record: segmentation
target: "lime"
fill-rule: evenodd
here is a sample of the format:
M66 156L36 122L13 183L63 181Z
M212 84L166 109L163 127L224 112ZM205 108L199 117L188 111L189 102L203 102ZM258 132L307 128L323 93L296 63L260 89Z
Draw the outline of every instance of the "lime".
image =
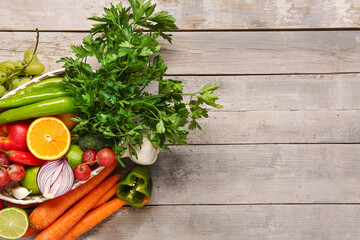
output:
M40 166L33 166L35 167L30 167L26 169L25 173L25 177L18 183L23 187L24 187L30 191L33 191L30 193L36 195L41 194L41 193L38 187L36 179L37 178L37 174L40 168Z
M72 144L74 145L71 145L69 150L65 156L68 158L68 162L74 171L75 167L78 165L83 163L82 160L83 151L81 150L80 146L76 145Z
M0 211L0 236L7 239L16 239L21 237L25 234L27 230L29 225L29 221L27 213L22 209L15 207L7 207Z

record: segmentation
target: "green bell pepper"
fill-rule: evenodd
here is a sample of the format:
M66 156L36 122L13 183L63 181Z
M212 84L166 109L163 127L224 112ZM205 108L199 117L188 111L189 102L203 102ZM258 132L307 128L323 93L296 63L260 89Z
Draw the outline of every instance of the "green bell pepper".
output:
M140 208L144 206L150 199L152 191L152 181L148 167L144 166L138 165L131 171L121 180L117 186L117 190L116 194L119 198L128 203L135 208Z

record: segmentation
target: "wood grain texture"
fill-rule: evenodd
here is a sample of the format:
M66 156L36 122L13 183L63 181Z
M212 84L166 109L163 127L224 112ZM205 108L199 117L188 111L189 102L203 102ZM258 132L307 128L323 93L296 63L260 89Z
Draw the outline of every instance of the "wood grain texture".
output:
M102 240L109 239L138 240L142 239L151 240L168 240L172 239L191 240L217 240L221 239L226 240L248 239L255 240L302 240L306 239L317 240L358 240L360 233L360 226L358 218L360 211L359 205L349 206L336 206L312 205L278 206L176 206L146 207L139 209L124 208L119 210L108 219L78 238L80 240ZM27 240L34 238L23 238Z
M188 142L191 144L230 144L235 143L239 144L262 143L360 143L360 122L356 120L360 118L360 111L355 110L341 111L317 111L256 111L234 112L209 112L209 119L202 119L198 121L202 127L203 131L196 130L190 133Z
M263 0L195 0L189 1L169 0L154 0L158 11L165 10L173 14L180 29L264 29L331 28L355 28L360 27L360 3L356 0L301 0L293 1L279 0L275 1ZM110 2L115 3L120 1L108 0L79 0L75 2L70 0L57 1L35 0L2 0L2 8L7 10L0 15L0 30L33 30L37 27L43 30L89 30L92 23L86 18L96 15L101 15L105 6L109 6Z
M158 205L175 204L223 204L286 203L360 203L360 189L358 185L360 178L360 149L358 144L349 145L335 144L325 145L309 144L279 145L236 145L196 146L172 147L172 153L161 153L158 161L150 168L154 183L153 198L149 204Z
M219 98L219 103L223 105L222 109L211 110L214 111L251 111L274 110L360 110L360 95L357 93L360 88L360 74L332 74L330 75L272 75L250 76L168 76L171 78L183 81L184 87L184 92L189 92L201 89L205 83L212 84L220 83L220 88L215 92ZM151 90L157 89L153 86Z
M323 31L321 32L201 32L180 32L174 33L173 45L162 41L163 47L162 55L169 67L168 74L201 74L205 75L214 74L252 74L317 73L350 72L360 72L360 38L358 33L353 31ZM71 56L70 44L79 44L88 33L63 33L59 32L49 33L43 32L40 37L39 59L44 62L48 71L56 69L63 65L54 63L62 56ZM0 32L0 57L5 60L16 60L21 59L26 49L33 47L35 40L35 33L21 32Z
M173 46L163 41L163 56L169 67L168 76L185 81L185 91L192 91L207 83L221 82L221 86L217 93L224 108L219 110L211 109L208 119L199 120L204 130L192 132L189 136L189 146L171 146L172 153L161 152L159 159L151 168L154 185L153 196L149 206L139 210L125 207L78 239L168 240L173 239L195 240L212 239L236 240L240 239L269 240L287 239L294 240L310 239L319 240L360 239L360 190L359 186L360 174L360 96L357 92L360 88L359 74L352 74L360 71L360 37L358 31L270 31L293 29L360 28L360 5L358 0L193 0L189 1L169 0L154 0L159 10L166 10L174 15L180 29L192 31L174 32ZM21 59L25 50L33 47L36 33L23 31L33 31L36 27L44 31L40 35L39 58L46 66L48 71L60 68L61 64L56 62L60 57L71 55L70 45L79 44L91 26L86 17L102 14L102 7L116 0L47 1L43 0L2 0L1 5L4 10L0 15L0 61ZM127 169L121 169L122 174L135 165L126 158ZM248 29L267 30L263 31L235 31ZM308 75L292 75L301 72Z

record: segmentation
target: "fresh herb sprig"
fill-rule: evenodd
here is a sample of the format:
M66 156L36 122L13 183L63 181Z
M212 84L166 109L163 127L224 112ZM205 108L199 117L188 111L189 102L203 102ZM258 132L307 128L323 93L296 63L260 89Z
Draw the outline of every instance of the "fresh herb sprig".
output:
M102 132L105 137L113 139L116 143L114 149L118 157L122 156L128 145L131 155L136 155L133 146L142 144L143 134L147 135L154 147L159 147L165 150L169 150L166 142L173 144L185 144L189 131L196 128L202 129L196 120L202 117L208 117L208 109L202 106L205 104L217 108L223 107L215 102L219 98L213 93L220 85L205 85L200 91L193 93L183 93L182 81L164 79L167 68L160 55L154 55L162 50L157 38L161 36L171 43L172 35L165 32L176 30L175 18L164 11L154 14L155 6L151 1L139 0L129 0L131 7L123 7L121 3L115 6L111 4L111 8L104 8L105 14L101 17L92 17L88 19L100 22L93 25L89 35L83 39L83 44L71 47L76 56L75 58L65 57L59 60L64 63L66 71L64 80L66 89L73 94L76 104L81 110L80 116L75 119L79 124L71 131L73 135L78 136L88 132ZM152 82L158 82L158 94L152 94L146 91L146 87ZM87 62L87 58L96 58L101 65L96 71ZM191 96L189 103L184 103L182 98L187 95ZM189 122L188 130L184 129Z

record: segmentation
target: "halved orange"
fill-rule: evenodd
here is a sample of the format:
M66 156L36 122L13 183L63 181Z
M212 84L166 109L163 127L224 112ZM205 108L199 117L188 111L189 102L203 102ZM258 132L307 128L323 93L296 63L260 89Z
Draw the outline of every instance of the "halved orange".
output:
M66 154L69 149L71 141L71 137L70 132L66 125L59 119L54 117L41 117L32 122L28 130L26 138L28 147L31 153L38 158L44 160L54 160L58 159Z

